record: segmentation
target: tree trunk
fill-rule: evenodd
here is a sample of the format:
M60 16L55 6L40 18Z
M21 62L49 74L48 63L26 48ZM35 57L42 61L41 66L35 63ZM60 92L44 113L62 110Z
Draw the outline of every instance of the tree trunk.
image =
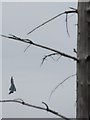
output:
M87 2L78 2L78 31L77 48L77 56L79 60L79 62L77 62L77 102L76 117L79 118L88 118L86 119L90 120L90 3L89 1Z

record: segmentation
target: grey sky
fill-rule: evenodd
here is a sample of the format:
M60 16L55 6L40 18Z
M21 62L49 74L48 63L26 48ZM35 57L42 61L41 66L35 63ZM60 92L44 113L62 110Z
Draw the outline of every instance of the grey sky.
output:
M0 35L0 92L1 90L0 95L0 99L2 99L2 39ZM2 5L0 1L0 16L1 14L0 19L1 17L0 22L0 27L1 25L0 29L0 33L2 33ZM0 104L0 118L3 118L1 117L2 115L2 104Z
M3 99L10 99L21 98L27 102L31 103L32 104L43 106L42 101L45 101L51 108L68 117L75 117L75 106L76 108L75 99L75 77L74 77L69 80L56 90L54 94L52 96L51 100L49 102L49 96L53 88L61 81L70 75L74 74L76 72L75 69L75 63L74 61L67 58L61 57L57 62L52 60L51 58L48 58L45 62L41 68L40 66L41 62L44 55L50 54L51 52L43 49L32 46L28 48L26 52L24 54L24 50L27 46L27 44L26 44L3 38L3 45L2 43L3 51L3 70L2 68L3 74ZM6 2L2 4L2 33L6 35L11 34L13 34L23 38L29 38L33 40L34 42L51 47L71 55L75 56L75 53L73 52L73 48L76 48L76 31L77 27L75 25L77 20L76 19L76 15L70 16L68 19L68 26L70 35L70 39L68 36L66 31L65 22L65 16L60 17L51 22L34 32L30 35L26 35L29 31L38 25L52 17L64 11L69 9L69 7L73 7L76 8L76 3L65 2L63 3L37 3L23 2L25 3L14 2L12 3ZM3 104L3 117L30 117L28 118L35 117L56 117L56 116L46 112L39 110L27 107L17 104L7 103L9 104ZM12 94L13 95L8 95L10 84L10 76L14 76L15 84L17 89L16 93ZM55 59L59 58L56 55Z

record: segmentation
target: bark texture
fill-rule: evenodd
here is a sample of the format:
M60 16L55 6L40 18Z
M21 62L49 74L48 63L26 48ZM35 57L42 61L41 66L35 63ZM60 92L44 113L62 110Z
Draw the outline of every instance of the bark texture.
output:
M86 119L90 120L90 3L89 1L87 2L78 2L78 29L77 46L77 56L79 60L79 62L77 62L77 102L76 117L79 118L88 118Z

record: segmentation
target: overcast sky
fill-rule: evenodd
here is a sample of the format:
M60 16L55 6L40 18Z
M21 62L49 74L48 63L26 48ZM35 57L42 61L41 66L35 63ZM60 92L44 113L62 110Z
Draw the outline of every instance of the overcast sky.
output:
M55 62L52 58L48 58L40 68L40 65L45 54L46 55L51 53L50 51L39 48L33 46L29 47L25 53L24 52L25 48L29 45L19 42L18 42L4 38L2 40L3 55L2 53L3 67L2 66L3 90L2 92L3 94L3 99L12 99L21 98L25 101L31 104L38 105L44 107L42 103L42 101L46 102L50 107L52 109L67 117L71 118L75 117L75 109L76 105L75 100L75 77L72 78L67 81L61 86L53 93L50 102L49 99L50 94L54 87L55 87L63 80L67 77L71 75L76 73L76 69L75 67L76 65L74 61L67 58L61 57L57 62L58 56L54 56ZM50 18L66 10L70 10L69 7L74 7L76 9L77 5L74 1L74 3L69 2L45 3L15 2L6 2L2 3L2 34L6 35L11 34L17 35L18 36L22 38L29 38L33 41L40 44L47 46L74 56L76 56L72 49L76 48L77 35L76 32L77 26L75 25L77 21L77 16L73 14L74 15L69 15L68 20L68 26L70 37L68 37L68 35L66 31L65 20L65 15L62 16L45 25L29 35L26 35L28 32L38 25L44 22ZM20 105L21 104L11 103L4 103L3 106L3 110L2 115L4 118L9 117L18 118L45 117L51 117L53 118L58 116L39 110ZM14 79L17 91L14 94L8 95L9 91L10 83L10 77L14 75Z

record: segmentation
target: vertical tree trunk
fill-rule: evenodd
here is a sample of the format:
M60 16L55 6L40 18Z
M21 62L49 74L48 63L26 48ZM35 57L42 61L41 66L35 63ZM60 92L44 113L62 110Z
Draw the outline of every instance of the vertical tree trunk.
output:
M77 102L76 117L79 118L88 118L88 120L90 120L90 3L89 1L87 2L78 2L78 31L77 48L77 56L80 61L77 64Z

